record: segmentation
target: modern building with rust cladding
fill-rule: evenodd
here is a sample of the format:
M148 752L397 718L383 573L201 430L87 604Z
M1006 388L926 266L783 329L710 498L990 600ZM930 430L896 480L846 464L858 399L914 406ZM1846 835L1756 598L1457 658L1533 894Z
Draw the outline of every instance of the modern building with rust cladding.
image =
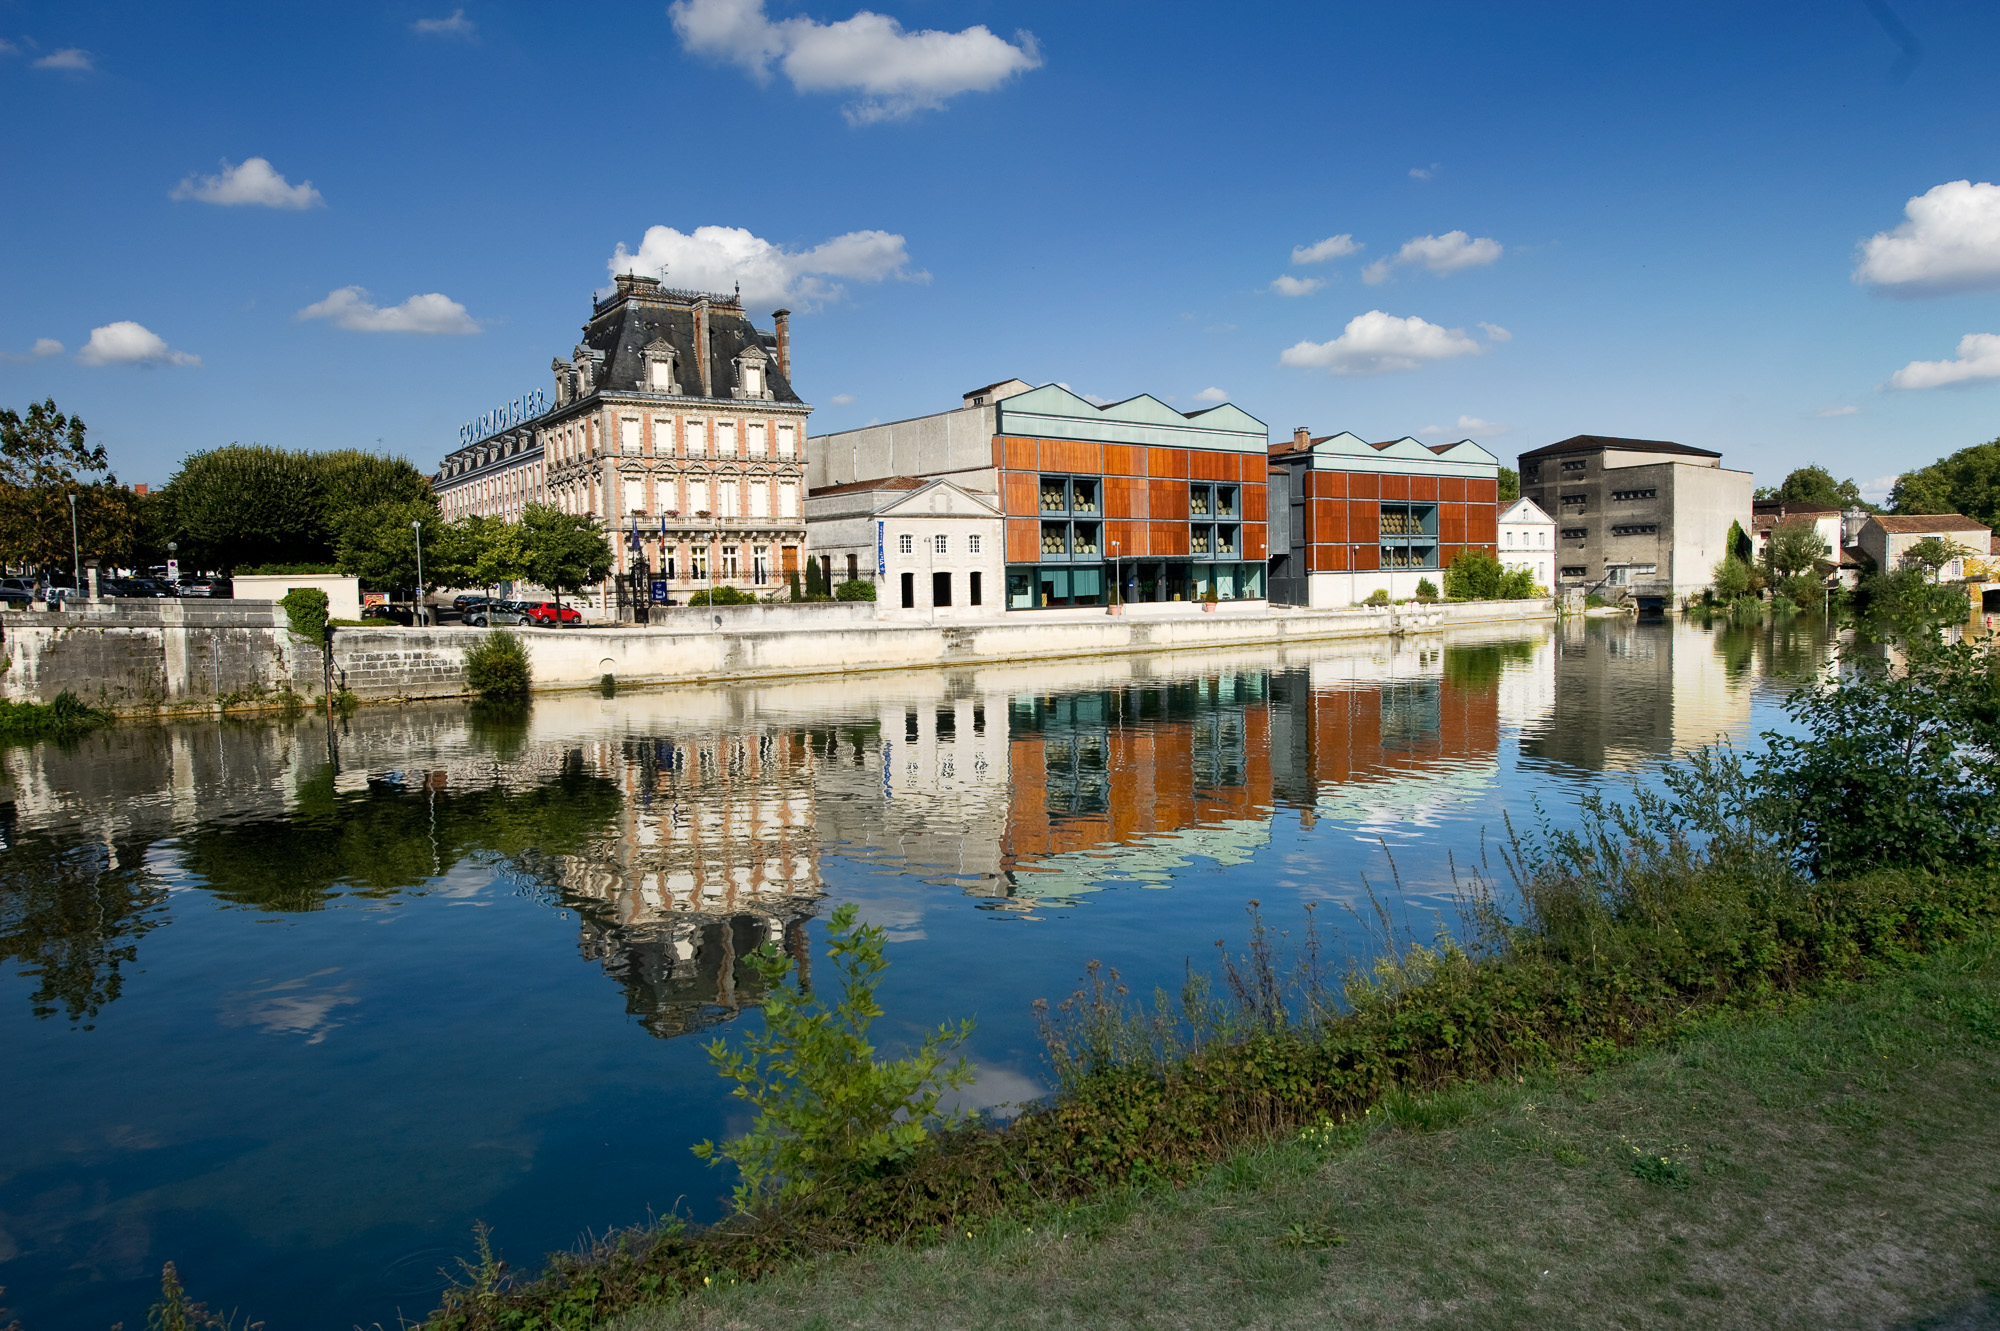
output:
M1272 600L1322 609L1358 604L1379 590L1398 600L1413 595L1424 576L1439 584L1439 570L1466 549L1497 550L1498 459L1471 440L1428 446L1412 438L1371 444L1347 432L1315 438L1302 426L1288 442L1269 446L1269 463L1273 493L1271 556Z
M1125 601L1185 603L1265 598L1267 426L1231 404L1185 414L1146 394L1100 407L1053 383L1033 388L1016 379L966 393L960 410L813 438L807 451L809 492L890 477L947 478L970 493L986 495L1005 513L1007 610L1107 605L1120 579Z

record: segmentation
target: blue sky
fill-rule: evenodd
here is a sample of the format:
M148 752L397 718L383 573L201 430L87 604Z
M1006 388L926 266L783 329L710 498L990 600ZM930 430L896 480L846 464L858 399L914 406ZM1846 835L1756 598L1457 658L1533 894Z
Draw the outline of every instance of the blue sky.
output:
M0 230L0 404L52 397L87 420L126 481L164 482L185 452L231 442L381 448L433 467L471 415L548 382L621 252L679 284L743 282L760 324L780 302L794 308L794 376L822 431L947 408L964 389L1005 377L1059 381L1106 400L1148 391L1191 410L1217 389L1274 429L1478 439L1503 457L1580 432L1660 437L1718 449L1766 483L1809 461L1880 491L1896 472L2000 434L2000 197L1999 9L1908 0L1806 6L1084 5L1018 0L890 0L871 11L824 0L713 0L578 7L464 3L176 6L0 3L0 105L9 188Z

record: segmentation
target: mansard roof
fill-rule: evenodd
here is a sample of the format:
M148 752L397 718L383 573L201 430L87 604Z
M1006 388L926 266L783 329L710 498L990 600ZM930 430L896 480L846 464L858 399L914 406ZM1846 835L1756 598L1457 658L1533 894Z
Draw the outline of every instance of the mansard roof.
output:
M778 366L775 335L756 329L736 296L668 290L651 280L622 274L611 297L597 303L591 321L584 326L583 344L602 358L594 383L598 392L650 392L644 351L657 340L669 343L676 352L677 379L684 395L701 395L701 375L696 350L695 301L708 300L709 397L728 400L737 384L735 361L748 346L767 351L766 381L777 403L803 402Z
M1561 454L1601 452L1608 450L1679 455L1721 459L1722 454L1676 442L1591 435L1580 435L1519 454L1520 461Z

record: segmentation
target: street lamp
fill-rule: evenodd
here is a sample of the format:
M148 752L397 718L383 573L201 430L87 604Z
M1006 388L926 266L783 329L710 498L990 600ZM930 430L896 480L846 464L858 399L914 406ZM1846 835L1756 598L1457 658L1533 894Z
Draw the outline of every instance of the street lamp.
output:
M81 593L82 581L77 515L77 502L76 495L73 491L67 494L72 521L73 555L73 585L79 594Z
M414 520L410 523L415 537L416 549L417 583L415 590L416 612L415 618L421 623L427 623L427 618L424 614L423 593L423 576L421 554L421 520Z
M1113 552L1114 572L1112 606L1122 607L1124 603L1124 590L1122 582L1122 570L1119 557L1120 543L1114 539L1111 543Z
M167 562L167 578L178 596L179 586L177 551L178 547L176 541L170 540L167 544L169 558Z

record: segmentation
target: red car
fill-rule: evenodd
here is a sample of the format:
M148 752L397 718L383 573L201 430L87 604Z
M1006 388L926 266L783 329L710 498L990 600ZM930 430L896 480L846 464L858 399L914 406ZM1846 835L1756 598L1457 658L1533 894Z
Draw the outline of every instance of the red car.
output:
M552 601L527 603L525 613L528 621L541 627L551 627L580 623L584 617L576 609L565 605L561 606Z

